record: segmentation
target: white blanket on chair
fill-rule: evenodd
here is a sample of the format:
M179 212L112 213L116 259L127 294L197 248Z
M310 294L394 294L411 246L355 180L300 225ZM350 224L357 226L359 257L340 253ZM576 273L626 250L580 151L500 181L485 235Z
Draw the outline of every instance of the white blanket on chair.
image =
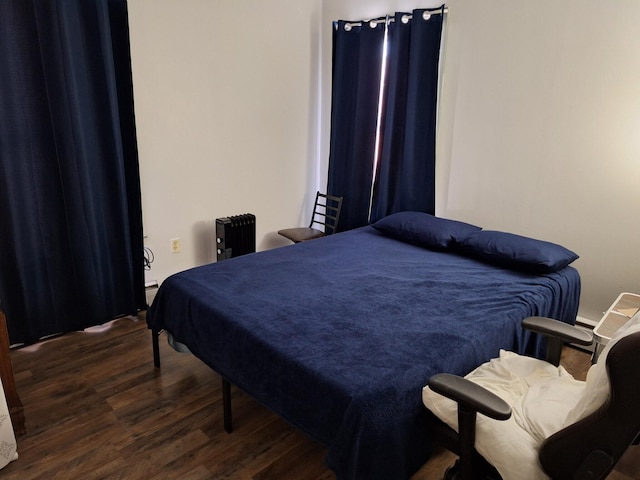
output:
M465 377L499 396L512 407L512 417L505 421L497 421L479 414L476 426L476 450L497 469L504 480L521 480L548 479L538 460L538 448L543 439L561 429L569 412L576 404L584 389L584 382L577 381L562 367L556 367L546 362L506 351L500 351L500 357L480 366ZM427 407L442 420L457 431L457 404L424 386L423 401Z
M548 479L538 460L538 449L544 439L563 428L580 420L598 409L608 399L610 387L606 366L606 359L611 348L622 338L640 331L640 311L618 330L599 357L597 364L591 366L585 382L577 381L562 367L555 367L547 362L504 351L500 351L500 357L482 365L465 377L495 393L512 407L512 417L506 421L497 421L479 414L476 425L476 450L496 468L504 480L527 480ZM423 403L439 418L457 431L457 403L431 391L426 385L423 389Z

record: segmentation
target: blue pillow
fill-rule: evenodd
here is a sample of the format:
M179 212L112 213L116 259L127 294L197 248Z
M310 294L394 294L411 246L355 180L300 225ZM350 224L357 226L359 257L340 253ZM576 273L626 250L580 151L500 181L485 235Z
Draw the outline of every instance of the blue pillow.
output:
M404 211L387 216L374 223L372 226L387 236L405 242L437 250L443 250L453 245L456 240L464 237L472 232L480 230L480 227L458 221L441 218L422 212Z
M473 232L466 237L457 241L457 245L466 254L493 264L511 269L524 271L537 274L554 272L567 266L580 256L562 246L549 242L504 232L484 230L477 232Z

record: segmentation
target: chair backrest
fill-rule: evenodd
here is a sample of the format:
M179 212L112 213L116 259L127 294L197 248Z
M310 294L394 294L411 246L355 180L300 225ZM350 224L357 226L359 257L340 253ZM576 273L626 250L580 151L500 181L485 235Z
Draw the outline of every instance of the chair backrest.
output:
M627 449L640 435L640 331L636 330L619 339L609 350L605 360L610 387L608 400L595 412L555 433L544 441L539 452L540 461L547 474L554 479L604 479Z
M340 215L343 198L341 197L333 196L321 193L318 191L316 195L313 212L309 226L311 228L315 228L328 235L335 233L338 223Z

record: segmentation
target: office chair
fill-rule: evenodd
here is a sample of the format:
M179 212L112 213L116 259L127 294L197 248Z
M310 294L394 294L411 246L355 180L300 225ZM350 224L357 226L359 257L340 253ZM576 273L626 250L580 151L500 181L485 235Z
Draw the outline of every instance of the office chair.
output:
M317 192L310 223L308 227L291 228L279 230L277 233L296 243L302 242L319 238L335 233L338 224L343 198L329 195Z
M547 362L501 351L500 357L480 366L464 378L443 373L433 376L423 390L423 402L430 411L430 424L434 438L459 456L457 464L445 474L445 478L462 480L486 478L497 479L603 479L608 475L630 445L640 441L640 314L636 314L616 333L595 364L591 366L585 382L575 380L561 367L557 367L559 360L558 342L566 341L582 344L589 343L589 335L576 329L575 335L568 330L574 327L549 319L534 316L523 320L523 326L548 337ZM553 335L557 325L560 330L560 338Z

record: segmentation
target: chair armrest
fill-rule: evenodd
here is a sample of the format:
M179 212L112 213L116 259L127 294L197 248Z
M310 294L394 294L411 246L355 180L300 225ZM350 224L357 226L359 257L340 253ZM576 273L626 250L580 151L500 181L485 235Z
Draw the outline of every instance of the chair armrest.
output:
M462 377L445 373L441 373L433 376L429 379L428 384L433 391L453 400L457 402L459 406L481 413L484 415L497 420L507 420L511 415L511 408L506 402L496 395L482 387Z
M565 342L574 343L581 345L590 345L593 340L593 335L576 327L554 319L543 317L529 317L522 320L522 326L534 332L557 338Z
M539 333L547 337L547 346L545 360L553 365L558 366L560 362L562 347L565 342L576 343L582 345L591 345L593 336L589 333L560 321L544 317L529 317L522 320L522 326L534 332Z

